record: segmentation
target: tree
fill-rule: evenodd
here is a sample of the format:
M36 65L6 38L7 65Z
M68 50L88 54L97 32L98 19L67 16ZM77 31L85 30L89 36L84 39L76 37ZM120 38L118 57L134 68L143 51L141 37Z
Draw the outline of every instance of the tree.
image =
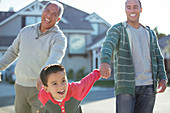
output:
M158 38L159 39L166 36L167 35L163 33L159 33L158 31L158 28L156 27L155 26L154 31L155 31Z
M165 52L168 52L166 53L170 52L170 40L168 40L166 41L167 45L165 48Z

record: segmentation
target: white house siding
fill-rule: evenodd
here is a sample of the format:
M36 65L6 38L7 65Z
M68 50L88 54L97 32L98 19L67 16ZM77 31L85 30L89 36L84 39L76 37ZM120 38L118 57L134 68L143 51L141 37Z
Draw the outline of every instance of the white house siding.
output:
M92 39L91 35L86 35L86 45L91 45L89 44L93 43L93 39Z

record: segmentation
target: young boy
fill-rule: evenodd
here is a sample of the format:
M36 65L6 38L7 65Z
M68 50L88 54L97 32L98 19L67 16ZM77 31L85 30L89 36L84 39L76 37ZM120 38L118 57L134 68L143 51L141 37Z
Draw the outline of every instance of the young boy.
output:
M81 110L80 102L83 100L90 90L95 82L96 81L100 78L100 72L97 70L95 70L91 73L78 82L68 83L68 82L65 70L63 66L59 65L52 64L47 66L41 71L40 76L41 80L43 84L38 96L38 97L40 101L47 111L49 113L82 113L82 108Z

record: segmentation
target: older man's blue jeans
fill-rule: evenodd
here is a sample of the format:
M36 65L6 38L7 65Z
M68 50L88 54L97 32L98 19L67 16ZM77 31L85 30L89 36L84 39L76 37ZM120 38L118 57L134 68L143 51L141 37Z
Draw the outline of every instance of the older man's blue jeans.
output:
M149 85L145 86L136 86L135 89L136 87L135 91L135 95L131 95L127 94L119 95L116 96L116 113L152 113L153 111L154 106L156 97L154 93L154 90L153 85Z

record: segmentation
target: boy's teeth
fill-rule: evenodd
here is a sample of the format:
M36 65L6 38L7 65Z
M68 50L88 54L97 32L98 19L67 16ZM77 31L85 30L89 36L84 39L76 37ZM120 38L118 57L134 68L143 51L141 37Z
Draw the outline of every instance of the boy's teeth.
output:
M62 91L58 91L62 93L63 92L65 91L63 89Z

